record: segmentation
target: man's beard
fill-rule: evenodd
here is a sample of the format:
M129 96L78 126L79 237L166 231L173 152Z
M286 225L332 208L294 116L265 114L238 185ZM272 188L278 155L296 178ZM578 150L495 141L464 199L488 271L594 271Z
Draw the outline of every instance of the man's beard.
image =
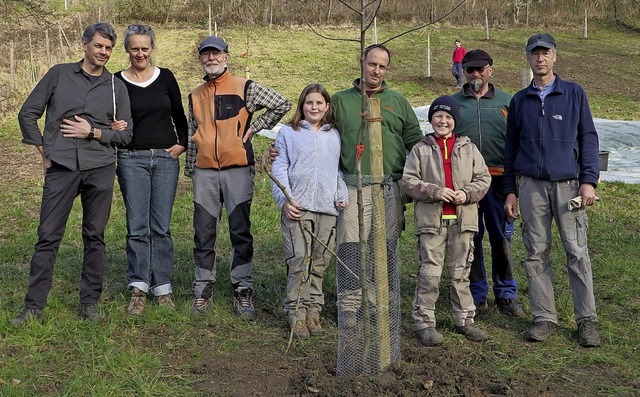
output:
M214 78L220 76L226 69L227 65L223 65L218 65L218 67L217 68L213 68L205 67L205 73L212 78Z
M484 82L482 79L478 78L471 80L469 83L470 88L475 92L479 92L481 91L483 86L484 86Z

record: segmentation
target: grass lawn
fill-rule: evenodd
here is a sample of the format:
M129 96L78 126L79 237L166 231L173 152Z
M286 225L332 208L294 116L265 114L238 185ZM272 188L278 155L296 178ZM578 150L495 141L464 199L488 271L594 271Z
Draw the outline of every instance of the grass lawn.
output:
M127 305L124 204L116 186L113 207L106 234L108 260L105 287L101 306L106 318L98 325L78 319L78 284L82 254L80 204L74 207L56 263L53 285L43 323L31 323L17 330L8 321L21 310L35 238L42 186L41 161L33 147L22 145L15 117L7 117L0 125L0 284L0 396L307 396L486 396L633 396L640 395L640 326L637 314L640 309L640 213L637 206L640 186L604 181L598 186L599 203L588 210L590 221L589 241L602 342L600 349L585 349L578 347L562 246L555 235L553 255L556 299L560 318L560 330L545 343L531 344L521 338L531 320L506 318L493 308L477 320L491 335L489 342L474 345L453 332L447 293L441 294L437 315L445 336L444 346L426 349L418 343L409 314L415 281L413 218L412 205L406 211L407 229L401 239L403 329L402 360L383 375L336 379L335 270L331 267L326 276L327 307L323 315L326 335L306 341L296 341L287 353L288 330L281 309L286 273L281 250L279 215L271 197L268 175L258 170L252 216L255 247L256 323L247 323L232 314L228 267L230 252L226 221L220 225L218 276L213 308L207 316L195 319L189 316L193 277L192 197L190 180L182 176L173 215L173 235L175 244L174 295L177 311L168 311L151 305L141 318L126 315ZM241 76L246 65L254 79L295 99L306 84L318 80L332 92L347 86L358 73L355 44L327 41L302 28L280 29L229 27L220 33L231 43L232 70ZM394 54L388 84L406 94L414 106L426 104L441 94L455 92L448 68L454 39L460 37L468 49L482 47L495 57L495 84L514 93L520 86L520 73L525 64L522 46L529 33L521 30L497 30L484 42L482 29L437 26L411 34L389 44ZM552 31L559 42L558 71L562 77L580 82L588 92L595 117L640 120L640 98L633 73L628 72L630 59L637 59L640 53L637 33L592 26L589 40L581 40L579 31ZM173 69L185 94L202 81L195 55L195 45L207 32L189 27L158 27L156 64ZM518 298L528 310L521 235L518 231L514 239L515 276L519 284ZM423 77L425 44L429 33L432 46L432 77ZM108 67L113 71L123 68L127 63L119 41ZM324 27L324 34L356 37L356 31L346 27ZM255 137L256 154L260 154L269 143L265 137ZM404 29L400 26L381 29L380 39ZM240 56L248 47L249 59Z

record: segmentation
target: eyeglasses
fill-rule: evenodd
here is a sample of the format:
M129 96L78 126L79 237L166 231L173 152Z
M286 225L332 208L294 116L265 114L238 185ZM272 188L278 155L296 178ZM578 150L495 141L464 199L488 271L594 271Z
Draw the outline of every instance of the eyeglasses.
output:
M490 67L490 65L486 65L482 67L470 67L464 68L464 69L467 74L472 74L477 71L477 72L482 73L489 67Z
M226 53L227 52L216 50L204 50L199 54L200 58L204 59L208 59L211 55L212 56L217 59L221 59Z
M131 25L128 26L127 30L129 30L136 33L146 33L152 30L152 28L148 25L131 24Z

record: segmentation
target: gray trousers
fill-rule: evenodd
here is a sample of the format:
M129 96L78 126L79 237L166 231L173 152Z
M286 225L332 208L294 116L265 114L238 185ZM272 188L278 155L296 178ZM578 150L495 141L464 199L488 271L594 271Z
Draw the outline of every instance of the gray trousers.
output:
M196 297L211 298L213 291L213 286L216 280L216 242L219 223L223 205L226 209L229 225L229 231L232 248L230 268L230 275L232 286L236 291L243 289L253 289L252 265L253 249L253 238L250 231L250 209L253 196L255 172L253 166L224 170L202 169L196 167L193 177L194 205L194 256L195 270L194 293Z
M523 242L527 251L527 257L523 264L527 275L529 299L534 322L545 321L558 323L552 279L552 264L550 259L551 241L551 222L555 219L566 255L568 276L573 298L575 319L578 323L584 320L596 320L596 309L593 288L592 271L587 242L588 218L583 208L572 210L568 210L568 202L578 194L579 186L578 180L551 182L524 176L520 180L519 194L522 223Z
M82 304L97 303L102 291L106 260L105 251L104 232L110 213L115 175L115 164L88 170L78 170L72 171L53 162L52 167L47 170L41 203L40 222L38 229L38 240L31 260L28 289L25 299L25 309L41 309L45 307L52 284L54 264L61 241L65 233L67 221L76 197L80 194L83 214L82 219L82 235L84 250L79 297Z
M324 304L324 297L322 286L324 273L331 260L332 254L317 240L313 238L305 231L303 235L299 222L291 220L282 213L281 223L283 248L287 267L287 280L286 295L284 301L284 311L290 316L296 315L299 320L304 320L308 317L318 318ZM335 234L336 216L307 211L302 214L303 223L320 241L333 250L335 245ZM297 314L295 308L298 301L298 307Z
M390 291L399 291L400 279L400 268L397 252L397 243L404 226L404 216L402 196L401 190L397 181L387 181L383 184L365 185L362 190L364 230L365 234L364 239L368 242L370 256L377 249L385 249L385 247L374 247L374 237L375 233L385 232L389 286ZM348 184L353 181L347 180L349 197L349 204L340 214L337 221L337 245L339 258L349 267L349 271L340 267L337 268L337 285L338 289L337 304L339 310L356 311L361 307L363 282L369 282L364 277L361 281L362 274L359 244L360 239L358 221L357 188ZM384 209L375 209L373 197L376 189L382 189L384 204ZM375 220L376 216L385 216L385 230L375 230ZM367 296L370 301L375 301L374 296ZM368 258L369 263L373 263L373 258ZM374 288L368 288L371 294Z

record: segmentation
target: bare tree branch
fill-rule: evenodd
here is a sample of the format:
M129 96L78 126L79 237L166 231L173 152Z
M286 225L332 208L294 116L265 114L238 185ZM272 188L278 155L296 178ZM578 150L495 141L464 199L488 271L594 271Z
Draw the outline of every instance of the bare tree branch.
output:
M375 19L378 13L382 3L382 0L376 0L378 1L378 5L376 9L373 13L368 23L364 29L366 30L364 31L368 30ZM375 1L373 1L371 2L365 6L365 9L371 5L375 3ZM365 20L367 19L366 17Z
M440 17L434 21L420 25L416 27L403 32L394 36L380 43L381 45L385 44L390 41L396 39L414 31L419 30L436 23L444 19L453 13L464 4L467 0L463 0L455 6L452 10L445 14Z
M381 42L380 44L382 45L407 34L424 28L439 22L451 15L461 7L467 0L461 0L457 5L448 12L437 19L431 22L423 24L405 31ZM371 19L365 16L365 10L360 11L355 9L344 0L339 0L339 2L362 17L369 22L364 26L364 31L368 30L373 22L378 13L382 3L382 0L373 0L368 3L365 8L377 3L379 3L375 11L371 14ZM360 39L338 38L326 36L317 31L309 21L306 16L299 12L297 13L304 21L307 26L318 36L325 39L335 41L360 42Z
M12 24L14 23L21 24L26 18L41 25L48 23L51 15L50 11L46 10L42 3L35 0L0 0L0 10L3 10L0 14L0 24Z
M327 36L322 34L315 30L315 28L313 27L305 16L299 13L298 15L302 17L304 20L306 25L318 36L325 39L335 41L340 41L355 42L357 43L361 41L359 39L337 38Z
M347 2L343 0L340 0L338 1L346 7L360 15L361 13L362 15L363 11L356 9L348 4Z

